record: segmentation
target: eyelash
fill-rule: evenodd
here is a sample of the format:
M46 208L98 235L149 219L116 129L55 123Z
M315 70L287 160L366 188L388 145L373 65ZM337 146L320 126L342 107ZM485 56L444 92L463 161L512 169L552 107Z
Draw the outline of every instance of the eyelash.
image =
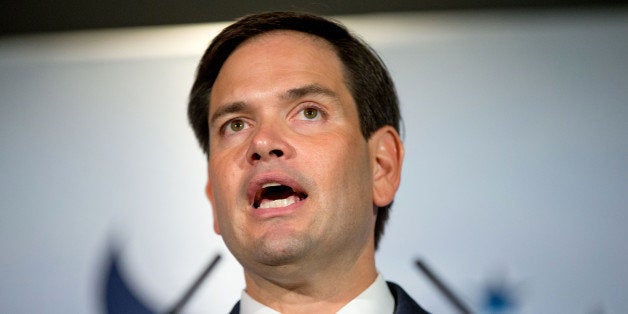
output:
M238 118L234 118L227 121L222 125L220 129L220 133L221 135L225 135L228 133L237 133L249 127L250 123L245 120L246 119ZM235 122L239 122L243 124L243 129L238 131L228 129L231 125L231 124Z
M300 115L303 119L311 121L316 121L320 119L324 119L327 117L327 113L324 109L317 105L312 103L304 103L303 105L299 107L297 111L297 115ZM311 109L312 109L316 110L317 114L316 118L310 119L306 118L304 114L306 110Z
M300 115L302 120L313 121L317 121L321 119L326 119L327 113L324 109L319 106L309 102L303 104L297 108L297 115ZM240 117L236 117L228 120L220 127L220 134L224 136L228 133L237 133L250 127L250 123L244 119ZM316 110L317 114L313 119L309 119L304 116L304 112L308 109L312 109ZM243 129L237 131L233 130L229 130L229 128L233 122L239 122L243 124Z

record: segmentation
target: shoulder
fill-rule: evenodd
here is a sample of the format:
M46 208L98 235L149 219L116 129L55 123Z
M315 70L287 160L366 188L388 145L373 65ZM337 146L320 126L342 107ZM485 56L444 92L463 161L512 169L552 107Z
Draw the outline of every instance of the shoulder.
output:
M421 314L430 314L426 311L415 302L400 286L392 282L387 282L389 289L393 295L395 299L395 314L412 314L416 313Z

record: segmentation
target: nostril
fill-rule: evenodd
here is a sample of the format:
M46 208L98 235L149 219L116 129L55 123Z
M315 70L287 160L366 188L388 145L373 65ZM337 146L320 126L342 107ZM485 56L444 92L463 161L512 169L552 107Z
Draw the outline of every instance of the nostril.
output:
M273 149L275 150L271 150L269 154L271 155L275 155L276 157L280 157L284 155L283 151L282 151L278 149Z
M285 153L280 149L273 149L268 152L268 154L261 154L257 152L252 153L251 157L251 161L259 161L268 158L272 158L273 156L276 158L282 157Z

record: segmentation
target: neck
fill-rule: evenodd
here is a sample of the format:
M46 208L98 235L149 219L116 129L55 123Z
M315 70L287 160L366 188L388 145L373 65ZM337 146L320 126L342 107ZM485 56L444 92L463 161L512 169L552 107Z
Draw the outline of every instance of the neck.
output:
M323 263L319 261L316 265L290 265L274 266L271 271L255 272L245 270L246 292L259 302L283 313L334 313L357 296L374 282L377 276L374 258L374 248L370 244L357 257L347 258L343 260L334 259L333 263Z

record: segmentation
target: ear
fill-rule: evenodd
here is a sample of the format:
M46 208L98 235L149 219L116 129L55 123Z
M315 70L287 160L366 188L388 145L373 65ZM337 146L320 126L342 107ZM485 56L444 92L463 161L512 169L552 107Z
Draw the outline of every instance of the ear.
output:
M218 222L217 212L215 208L213 189L211 182L212 181L208 178L205 189L205 193L210 203L212 208L213 218L213 224L214 230L216 234L221 234Z
M371 154L371 159L373 167L373 202L375 206L382 207L390 204L393 200L396 192L400 183L402 165L404 153L404 149L398 133L392 126L384 126L372 134L369 140L369 146Z

